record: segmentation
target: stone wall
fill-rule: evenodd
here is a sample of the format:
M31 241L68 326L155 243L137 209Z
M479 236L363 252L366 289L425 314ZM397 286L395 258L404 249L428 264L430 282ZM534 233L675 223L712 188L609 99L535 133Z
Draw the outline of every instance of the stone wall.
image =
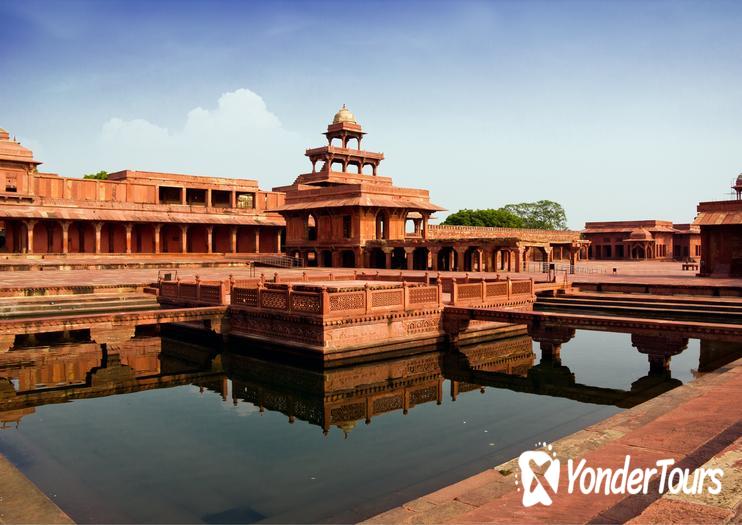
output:
M478 238L499 238L508 237L517 238L524 241L560 243L569 243L580 239L580 232L568 230L561 231L518 228L509 228L466 226L438 225L428 225L427 239L455 239Z

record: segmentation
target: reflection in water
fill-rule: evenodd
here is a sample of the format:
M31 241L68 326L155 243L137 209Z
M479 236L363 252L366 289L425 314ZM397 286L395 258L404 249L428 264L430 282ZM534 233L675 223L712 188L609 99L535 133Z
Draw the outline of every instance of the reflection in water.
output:
M189 384L219 393L226 401L230 387L234 405L240 400L253 404L261 410L281 411L293 423L296 418L321 427L325 434L334 425L346 433L360 421L370 423L373 417L399 409L405 414L417 405L430 402L442 403L444 379L450 380L450 397L455 401L459 393L481 390L485 387L571 399L586 403L613 405L628 408L678 386L683 383L671 376L670 359L687 348L688 339L662 335L631 335L632 346L650 358L647 376L636 379L628 391L581 384L561 359L561 347L576 335L572 328L511 337L463 347L449 352L429 352L351 366L324 368L267 358L260 352L238 352L191 343L184 340L150 337L134 339L111 350L95 343L64 344L43 353L31 349L0 354L0 427L17 426L22 417L33 412L35 406ZM697 373L707 372L729 362L739 355L739 343L702 341ZM537 364L533 347L534 338L541 348L541 358Z
M739 344L705 342L679 342L680 352L660 351L660 341L646 338L621 336L551 331L532 336L518 335L445 352L429 351L373 362L324 368L252 349L222 348L214 343L203 344L189 332L182 339L146 337L110 348L83 342L62 344L43 352L31 349L0 354L0 449L45 491L57 494L59 504L79 522L274 522L355 521L512 458L536 440L555 439L675 387L691 376L685 371L704 372L739 356ZM630 362L621 381L614 380L620 363ZM682 363L675 379L669 370L671 364Z

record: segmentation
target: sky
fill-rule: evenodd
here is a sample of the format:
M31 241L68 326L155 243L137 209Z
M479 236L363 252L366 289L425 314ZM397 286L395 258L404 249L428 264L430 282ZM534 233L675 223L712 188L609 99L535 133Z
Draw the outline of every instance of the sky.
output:
M33 150L42 170L77 177L90 172L132 169L255 179L266 189L291 183L298 174L311 170L303 149L324 145L323 133L341 104L346 104L367 133L363 148L386 154L378 174L392 177L397 186L430 189L431 200L452 212L464 208L495 208L511 203L549 199L563 204L571 228L582 228L585 221L656 219L690 222L699 201L724 198L742 165L742 1L702 1L444 1L284 2L231 1L1 0L0 11L0 125Z

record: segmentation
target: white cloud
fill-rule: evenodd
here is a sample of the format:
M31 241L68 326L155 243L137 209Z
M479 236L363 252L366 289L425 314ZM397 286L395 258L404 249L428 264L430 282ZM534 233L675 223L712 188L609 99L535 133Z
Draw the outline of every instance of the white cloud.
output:
M301 162L303 147L298 135L283 128L279 118L269 110L261 97L247 88L222 94L215 109L194 108L187 113L183 128L171 130L144 119L123 120L119 118L112 118L103 125L97 146L97 160L110 171L125 169L171 172L211 176L258 179L264 188L274 185L290 183L304 166Z

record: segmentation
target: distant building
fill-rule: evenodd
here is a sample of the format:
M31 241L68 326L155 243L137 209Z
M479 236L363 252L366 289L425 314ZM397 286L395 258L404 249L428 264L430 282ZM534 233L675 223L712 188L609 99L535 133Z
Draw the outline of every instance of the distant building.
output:
M699 275L704 276L735 277L742 277L742 174L739 174L732 188L736 193L736 200L704 202L699 203L697 208L698 214L693 224L700 228L702 243L700 271Z
M590 258L600 260L680 260L701 256L701 236L697 226L690 224L674 224L670 221L652 220L620 221L588 222L582 232L583 238L591 242L587 252Z
M283 203L283 194L261 191L255 180L217 178L126 170L110 174L108 180L65 178L49 173L41 173L31 151L10 138L5 130L0 129L0 252L23 254L69 254L252 253L275 253L281 251L281 238L284 222L281 216L268 210Z

